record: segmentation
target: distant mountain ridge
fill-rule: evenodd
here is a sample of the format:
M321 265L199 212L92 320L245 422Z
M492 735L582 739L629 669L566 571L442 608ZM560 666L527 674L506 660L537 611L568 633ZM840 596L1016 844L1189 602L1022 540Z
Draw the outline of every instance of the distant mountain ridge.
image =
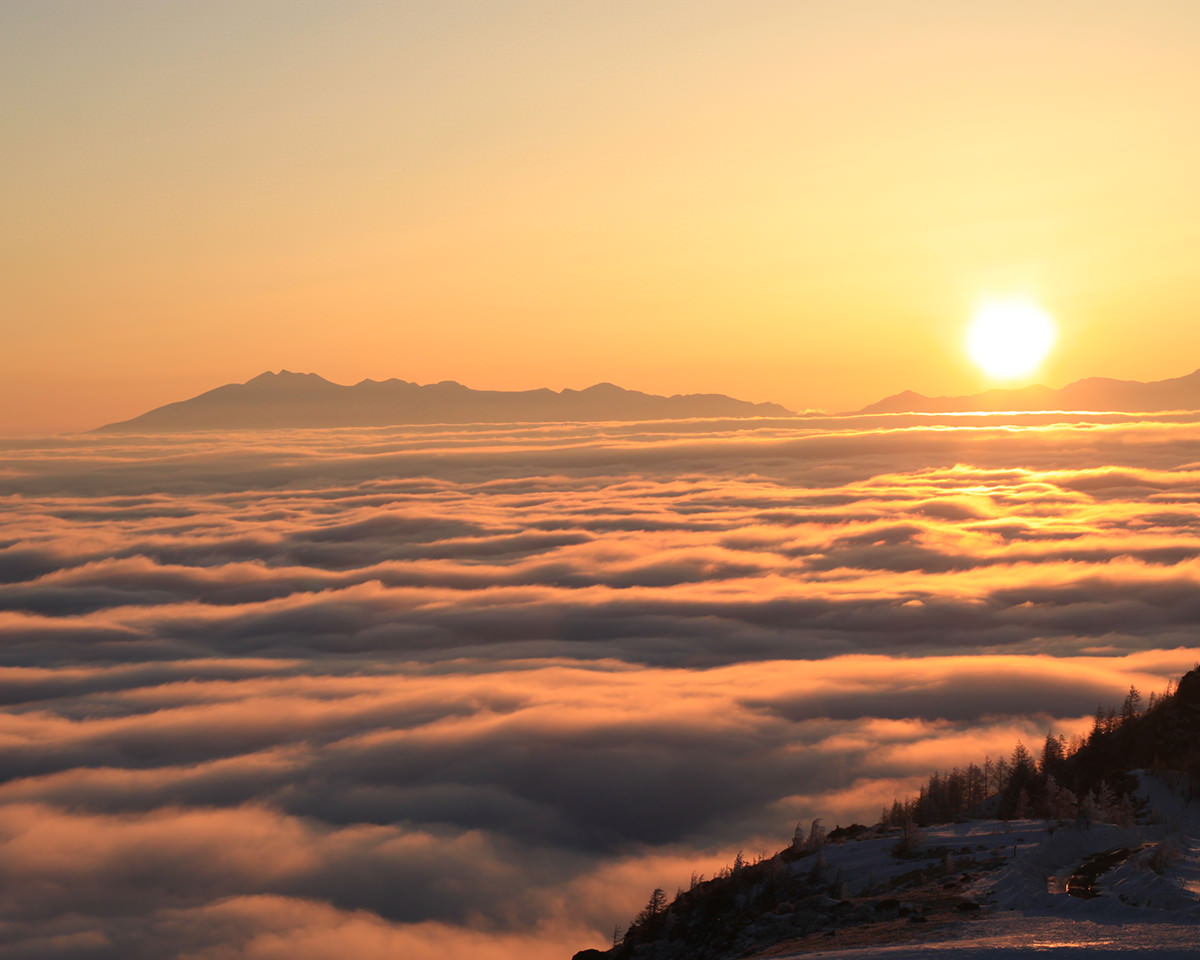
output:
M1184 376L1149 382L1094 377L1078 380L1058 390L1039 385L1015 389L995 389L971 395L954 397L928 397L910 390L887 397L855 412L861 414L914 412L921 413L941 413L971 411L1028 411L1051 410L1148 412L1152 411L1200 409L1200 369Z
M316 374L285 371L265 372L246 382L224 385L186 400L166 404L134 418L100 427L97 432L155 432L204 430L380 426L435 423L588 421L728 417L791 416L793 412L777 404L748 402L717 394L658 396L602 383L583 389L507 391L474 390L452 380L426 385L395 379L380 381L365 379L352 386L333 383Z

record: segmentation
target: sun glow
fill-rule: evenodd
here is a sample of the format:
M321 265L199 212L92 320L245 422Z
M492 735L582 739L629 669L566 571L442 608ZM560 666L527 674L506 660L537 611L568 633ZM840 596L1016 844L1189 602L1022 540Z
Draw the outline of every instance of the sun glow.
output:
M1057 339L1054 321L1041 307L1027 300L986 301L974 313L967 334L966 349L972 360L985 374L995 379L1012 379L1028 375L1038 368Z

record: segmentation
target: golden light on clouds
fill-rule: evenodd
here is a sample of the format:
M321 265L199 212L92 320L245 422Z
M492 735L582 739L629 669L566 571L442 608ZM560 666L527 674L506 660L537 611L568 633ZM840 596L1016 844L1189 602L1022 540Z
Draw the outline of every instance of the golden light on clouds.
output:
M95 957L89 944L139 933L129 958L242 956L326 959L330 956L547 960L605 940L658 887L672 889L748 853L778 849L797 821L864 822L931 774L1087 729L1096 704L1117 704L1133 684L1148 696L1197 661L1195 598L1200 585L1200 423L1171 414L1027 414L992 426L985 417L894 415L781 420L459 425L153 436L102 434L0 445L0 821L0 918L11 954L56 937L57 957Z
M976 309L967 332L966 348L971 359L989 378L1007 380L1025 377L1037 371L1054 345L1057 338L1056 326L1051 316L1036 303L1024 299L988 300Z

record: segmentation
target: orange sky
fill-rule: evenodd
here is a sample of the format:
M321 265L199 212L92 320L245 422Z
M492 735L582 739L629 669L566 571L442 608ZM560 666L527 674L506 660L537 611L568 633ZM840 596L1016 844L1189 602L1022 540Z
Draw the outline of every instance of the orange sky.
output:
M583 387L602 379L653 392L716 391L798 407L853 408L908 387L926 393L965 393L988 386L962 356L962 330L973 303L988 296L1025 296L1044 304L1061 325L1057 350L1033 379L1055 386L1091 374L1156 380L1200 367L1200 275L1193 262L1200 236L1200 129L1194 122L1200 6L1164 0L1135 4L988 2L491 3L383 4L368 2L52 3L12 0L0 7L0 114L3 118L0 433L84 429L269 369L313 370L337 382L393 376L424 382L452 378L480 388Z

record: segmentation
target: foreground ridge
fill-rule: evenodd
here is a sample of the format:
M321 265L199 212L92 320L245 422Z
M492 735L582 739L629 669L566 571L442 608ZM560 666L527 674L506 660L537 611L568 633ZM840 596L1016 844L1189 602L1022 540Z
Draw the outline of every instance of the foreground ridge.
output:
M1113 956L1152 947L1162 955L1189 955L1200 921L1200 752L1193 740L1200 721L1200 670L1184 674L1177 687L1144 703L1133 687L1120 709L1098 710L1091 733L1068 748L1063 738L1049 733L1038 759L1020 742L1011 756L932 776L918 796L885 809L875 826L856 824L826 832L819 819L797 828L790 846L750 864L740 856L714 879L696 878L669 903L662 890L655 890L644 908L609 950L580 950L574 960L724 960L735 957L786 958L835 950L849 957L870 956L869 950L903 942L960 944L963 957L1000 956L1026 948L1035 929L1048 948L1105 947ZM1079 924L1122 924L1120 936L1081 931Z

